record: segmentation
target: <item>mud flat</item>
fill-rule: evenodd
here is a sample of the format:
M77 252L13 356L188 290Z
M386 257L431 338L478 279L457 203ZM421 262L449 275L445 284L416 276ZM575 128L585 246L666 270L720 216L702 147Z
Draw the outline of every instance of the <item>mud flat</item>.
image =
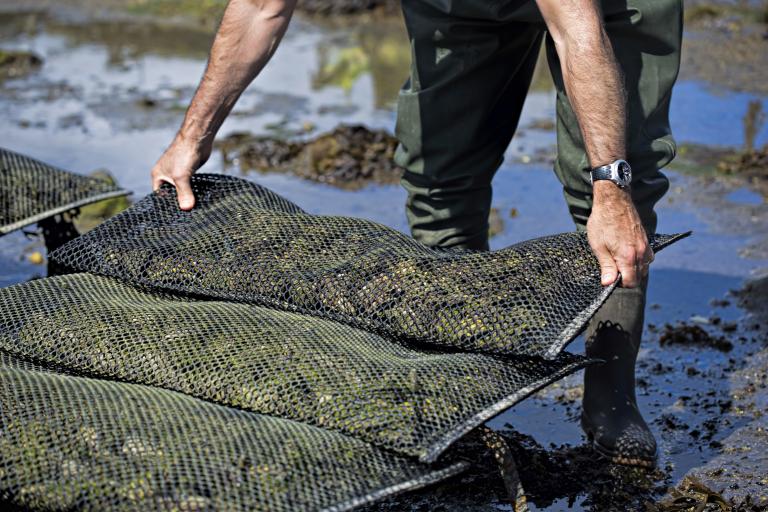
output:
M768 276L749 282L738 294L740 303L749 313L742 322L742 327L755 334L758 341L758 348L745 359L742 367L726 375L730 392L730 409L739 419L739 426L720 442L720 453L704 465L691 470L686 477L699 482L724 498L726 502L737 510L751 511L768 510L768 328L766 324L768 308Z

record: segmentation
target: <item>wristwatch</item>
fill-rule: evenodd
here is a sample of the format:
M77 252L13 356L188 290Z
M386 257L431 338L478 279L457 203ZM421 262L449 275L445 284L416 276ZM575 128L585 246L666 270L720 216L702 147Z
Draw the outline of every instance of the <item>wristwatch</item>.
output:
M632 171L628 162L624 160L616 160L610 164L591 169L591 181L593 185L595 181L604 180L609 180L611 181L621 188L625 188L630 185L632 178Z

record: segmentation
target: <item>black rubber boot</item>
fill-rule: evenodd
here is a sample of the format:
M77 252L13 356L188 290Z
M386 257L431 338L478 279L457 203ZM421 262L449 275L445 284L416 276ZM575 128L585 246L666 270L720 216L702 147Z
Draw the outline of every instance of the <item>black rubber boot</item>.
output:
M642 337L647 279L639 287L633 289L617 288L591 321L586 332L586 352L588 356L603 359L606 363L589 367L585 370L583 402L581 424L596 451L618 464L651 467L656 464L657 448L655 440L637 406L635 391L635 363Z

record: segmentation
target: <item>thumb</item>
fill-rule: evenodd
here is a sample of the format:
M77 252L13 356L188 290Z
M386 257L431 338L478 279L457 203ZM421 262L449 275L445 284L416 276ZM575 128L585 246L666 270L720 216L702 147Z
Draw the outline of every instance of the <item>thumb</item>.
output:
M597 257L600 267L601 283L604 286L608 286L614 283L618 278L618 268L613 258L608 254L598 254Z
M195 205L195 198L192 190L189 176L186 177L175 179L175 185L177 192L178 201L180 209L186 211L192 210Z

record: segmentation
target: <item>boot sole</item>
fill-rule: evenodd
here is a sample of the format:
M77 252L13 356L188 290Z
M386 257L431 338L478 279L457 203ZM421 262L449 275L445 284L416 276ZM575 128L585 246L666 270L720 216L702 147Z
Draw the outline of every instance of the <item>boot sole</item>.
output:
M632 467L640 467L648 469L652 469L656 467L657 461L657 451L652 457L630 456L620 453L614 449L606 447L597 441L594 434L594 430L588 426L582 416L581 425L583 430L587 436L588 441L594 451L600 456L607 459L614 464Z

